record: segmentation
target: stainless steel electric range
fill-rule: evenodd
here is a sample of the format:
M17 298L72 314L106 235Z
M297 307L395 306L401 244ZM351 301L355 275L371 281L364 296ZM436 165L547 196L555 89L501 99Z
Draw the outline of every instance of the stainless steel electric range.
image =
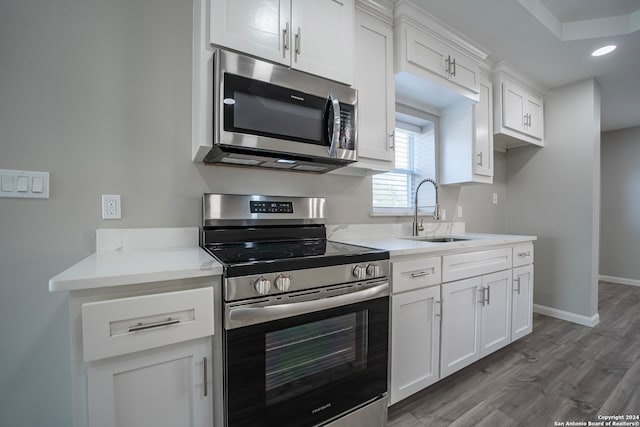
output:
M224 425L230 427L245 426L286 427L320 426L385 426L387 410L387 373L389 306L389 252L326 240L326 201L322 198L205 194L203 200L203 247L224 266L221 312L223 361L221 376L224 380Z

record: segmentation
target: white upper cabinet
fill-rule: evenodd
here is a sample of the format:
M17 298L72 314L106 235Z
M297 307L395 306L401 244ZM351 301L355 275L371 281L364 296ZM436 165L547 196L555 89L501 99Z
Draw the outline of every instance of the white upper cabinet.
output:
M379 19L358 9L355 18L355 80L354 85L358 92L358 125L359 167L367 167L380 171L389 171L394 169L394 163L393 135L395 124L395 100L393 68L393 34L390 22L386 23Z
M441 140L440 147L440 184L493 183L493 165L494 157L493 148L492 85L488 78L481 76L480 83L480 98L478 103L462 102L443 110L440 118Z
M479 65L461 52L430 36L408 25L400 26L401 47L406 48L406 65L411 68L420 70L427 78L433 79L456 90L460 90L462 94L469 92L476 95L479 91Z
M539 91L524 82L510 70L505 66L499 65L494 77L494 133L499 135L500 140L507 148L521 145L530 144L544 146L544 113L543 98Z
M263 58L275 62L290 65L290 52L289 45L291 26L291 0L212 0L210 12L210 29L211 43Z
M210 9L210 44L224 47L286 65L296 69L351 85L353 84L353 51L354 5L353 0L211 0Z

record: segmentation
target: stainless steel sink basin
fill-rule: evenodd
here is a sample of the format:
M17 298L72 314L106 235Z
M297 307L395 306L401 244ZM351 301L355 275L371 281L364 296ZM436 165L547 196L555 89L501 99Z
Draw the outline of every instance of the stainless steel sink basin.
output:
M463 241L472 240L467 238L451 237L409 237L403 239L412 240L436 243L445 243Z

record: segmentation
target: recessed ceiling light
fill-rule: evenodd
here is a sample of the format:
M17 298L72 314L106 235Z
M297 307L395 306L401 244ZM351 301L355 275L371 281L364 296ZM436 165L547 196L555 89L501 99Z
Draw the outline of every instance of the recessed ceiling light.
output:
M592 52L591 56L600 56L605 55L611 52L616 49L616 45L609 45L600 48Z

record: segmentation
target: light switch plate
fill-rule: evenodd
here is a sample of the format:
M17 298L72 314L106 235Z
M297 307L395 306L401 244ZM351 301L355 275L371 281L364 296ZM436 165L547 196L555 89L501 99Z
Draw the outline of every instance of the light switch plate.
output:
M49 172L32 171L14 170L0 169L0 197L15 198L36 198L49 199Z

